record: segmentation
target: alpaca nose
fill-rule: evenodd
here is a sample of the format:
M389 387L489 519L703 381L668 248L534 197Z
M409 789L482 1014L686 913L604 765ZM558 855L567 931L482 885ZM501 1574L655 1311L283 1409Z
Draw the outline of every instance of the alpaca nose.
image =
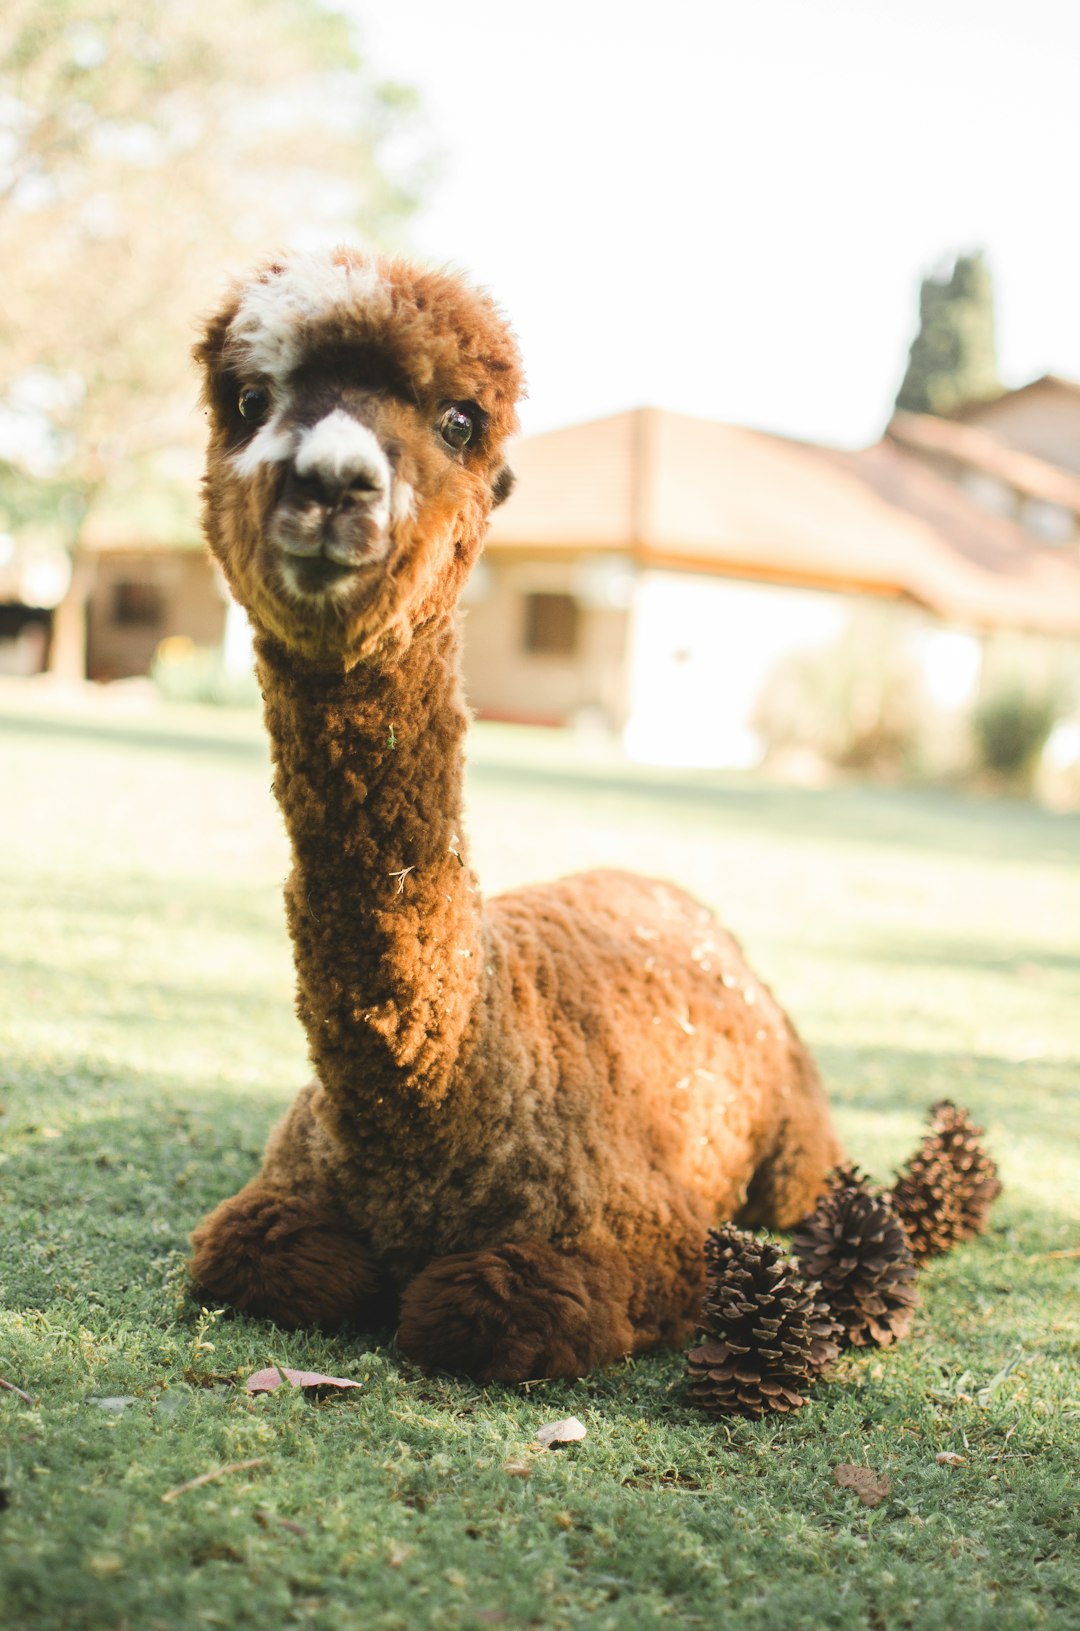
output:
M300 507L312 505L331 511L349 506L353 503L370 504L382 497L384 489L372 473L365 470L348 473L338 473L317 468L301 471L294 462L286 471L283 497L285 502Z
M375 506L388 495L391 479L390 466L383 448L371 430L344 410L336 409L303 432L287 478L287 486L292 496L330 508L352 501Z

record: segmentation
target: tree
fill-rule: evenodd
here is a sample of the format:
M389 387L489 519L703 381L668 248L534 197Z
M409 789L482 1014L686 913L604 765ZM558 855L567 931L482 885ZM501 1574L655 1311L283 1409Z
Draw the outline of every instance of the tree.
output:
M996 396L1001 390L996 364L992 280L981 253L957 256L950 274L923 279L920 292L920 328L910 348L909 364L896 399L896 408L913 412L945 415L968 402Z
M0 23L0 253L7 271L0 311L0 459L10 466L0 492L53 487L65 500L57 509L76 559L71 615L58 617L59 628L77 637L80 624L78 542L83 520L101 489L124 479L148 457L199 435L189 354L196 314L216 301L224 275L285 244L361 234L368 242L392 243L424 180L423 164L395 173L389 145L415 122L411 92L376 82L359 61L345 18L313 0L66 0L7 0ZM80 654L71 647L59 653L69 668L79 667Z

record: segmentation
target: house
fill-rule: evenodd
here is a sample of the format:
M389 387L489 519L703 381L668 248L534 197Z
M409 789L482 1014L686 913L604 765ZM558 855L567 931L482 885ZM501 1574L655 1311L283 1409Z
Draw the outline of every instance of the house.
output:
M100 540L87 549L92 576L86 616L86 671L88 679L110 680L148 674L158 645L169 636L181 635L199 647L220 647L226 634L227 594L221 576L208 557L204 547L112 545Z
M48 651L53 610L65 593L70 577L70 568L66 555L54 548L35 547L21 552L13 535L0 530L0 676L28 677L44 670Z
M80 548L88 584L86 611L86 673L90 679L107 680L147 674L162 640L180 635L197 647L220 647L225 636L228 596L219 570L209 559L199 525L196 501L199 466L198 452L183 445L116 480L91 509L83 525Z
M1034 539L1080 551L1080 385L1054 376L1047 376L984 403L971 404L949 418L897 411L888 425L885 437L961 488L982 508L1017 521Z
M1080 634L1080 558L1030 536L1011 516L988 514L970 495L890 436L862 451L845 452L647 407L524 439L511 455L518 487L494 516L485 554L469 586L465 627L465 674L470 703L482 717L541 722L595 721L620 734L632 755L656 762L750 765L762 756L754 721L756 703L770 674L793 653L829 647L867 604L894 607L914 645L929 695L945 708L966 704L977 688L983 636L1003 629L1071 639Z
M1017 389L1003 392L990 400L972 403L958 410L953 417L961 423L981 428L1004 445L1080 475L1080 383L1049 373Z
M39 673L62 644L65 659L59 666L66 676L110 680L147 674L161 640L179 634L196 646L219 648L225 637L231 606L220 572L207 556L196 513L198 465L183 447L151 469L130 472L99 494L85 517L74 562L68 553L62 529L42 527L18 540L0 538L0 673Z

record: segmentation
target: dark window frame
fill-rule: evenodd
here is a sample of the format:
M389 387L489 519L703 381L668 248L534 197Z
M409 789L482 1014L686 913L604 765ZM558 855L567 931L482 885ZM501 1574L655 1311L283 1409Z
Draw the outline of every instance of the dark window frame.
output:
M521 647L529 656L573 658L579 654L581 627L581 608L573 595L565 592L541 591L526 593L523 598L524 621Z
M165 619L165 597L159 584L147 579L119 579L112 586L112 623L117 627L136 628L157 627L163 624Z

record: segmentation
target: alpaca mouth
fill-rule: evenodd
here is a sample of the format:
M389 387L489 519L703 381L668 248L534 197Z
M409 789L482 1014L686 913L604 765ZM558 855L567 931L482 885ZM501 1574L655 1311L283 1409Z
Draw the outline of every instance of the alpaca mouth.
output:
M370 516L353 512L344 514L326 513L312 507L304 511L279 510L270 538L282 576L292 594L313 597L340 591L359 577L385 565L389 544L383 532Z
M321 555L289 555L284 564L287 580L295 592L307 595L316 595L332 591L375 563L369 562L346 563Z

